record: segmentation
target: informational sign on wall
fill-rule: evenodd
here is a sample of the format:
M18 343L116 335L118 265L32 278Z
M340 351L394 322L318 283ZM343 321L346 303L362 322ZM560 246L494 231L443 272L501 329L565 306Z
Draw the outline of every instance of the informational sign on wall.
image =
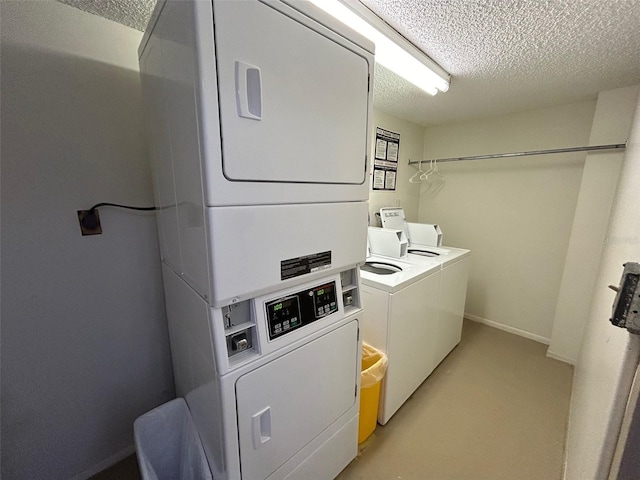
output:
M376 127L375 153L373 169L373 179L372 186L373 190L388 190L392 191L396 189L396 183L399 153L400 134Z

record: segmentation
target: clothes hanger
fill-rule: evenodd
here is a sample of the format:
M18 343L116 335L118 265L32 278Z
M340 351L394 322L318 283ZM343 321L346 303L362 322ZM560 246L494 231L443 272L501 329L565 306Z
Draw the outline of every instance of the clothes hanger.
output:
M434 162L434 169L432 173L433 173L437 174L436 181L436 183L443 183L444 181L444 177L440 172L438 168L437 161L436 159Z
M420 160L419 163L418 171L413 175L409 178L409 182L412 183L420 183L422 174L424 173L421 168L422 160Z
M434 159L430 160L430 167L428 171L424 172L423 173L420 177L420 180L423 181L427 181L430 175L433 173L434 169Z

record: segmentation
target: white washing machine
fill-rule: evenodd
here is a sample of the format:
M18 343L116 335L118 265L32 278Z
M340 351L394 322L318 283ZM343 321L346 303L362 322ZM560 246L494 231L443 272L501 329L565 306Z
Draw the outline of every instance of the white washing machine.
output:
M365 311L362 326L363 340L387 354L389 362L387 371L382 384L378 417L378 422L384 425L429 375L434 367L432 355L434 337L437 328L439 287L441 265L435 262L410 262L403 258L399 260L389 257L370 255L361 269L361 290L362 300Z
M429 264L436 263L441 267L436 335L433 347L433 356L434 368L447 356L460 341L462 329L470 263L470 250L448 247L427 247L410 248L412 252L407 255L407 261L414 263L425 262ZM424 256L424 251L437 254L437 256Z
M434 368L443 360L460 341L462 328L470 264L470 250L444 246L418 244L412 241L411 236L416 237L415 232L423 232L426 228L438 233L431 236L436 244L442 242L442 232L437 225L425 225L406 222L406 217L403 209L399 207L389 207L380 209L380 216L383 228L402 231L407 240L407 253L406 261L413 263L423 263L431 264L435 262L441 266L441 276L439 290L439 299L436 338L433 348L433 354Z

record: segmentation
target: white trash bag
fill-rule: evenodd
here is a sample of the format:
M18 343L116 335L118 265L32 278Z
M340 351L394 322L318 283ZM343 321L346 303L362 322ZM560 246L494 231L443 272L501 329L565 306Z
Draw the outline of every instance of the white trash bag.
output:
M134 423L134 436L138 462L143 480L212 480L212 476L204 453L200 439L194 425L187 405L183 398L177 398L158 407L138 417Z

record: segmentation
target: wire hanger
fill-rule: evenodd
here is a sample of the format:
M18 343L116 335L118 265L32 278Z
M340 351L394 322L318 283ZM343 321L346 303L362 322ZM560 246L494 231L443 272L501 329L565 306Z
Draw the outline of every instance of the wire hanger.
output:
M412 183L420 183L422 174L424 173L421 168L422 160L420 160L419 163L418 171L413 175L409 178L409 182Z
M421 189L420 195L424 195L422 194L434 195L440 191L444 187L445 181L444 176L440 172L438 167L437 160L433 160L433 168L429 174L426 182L425 188Z
M428 181L429 177L433 172L434 174L434 159L430 160L430 165L429 170L428 170L421 175L420 178L421 182L425 182Z
M438 168L437 162L437 158L435 161L434 159L434 168L432 172L433 174L434 172L437 176L435 182L436 183L443 183L444 181L444 177L440 172Z

